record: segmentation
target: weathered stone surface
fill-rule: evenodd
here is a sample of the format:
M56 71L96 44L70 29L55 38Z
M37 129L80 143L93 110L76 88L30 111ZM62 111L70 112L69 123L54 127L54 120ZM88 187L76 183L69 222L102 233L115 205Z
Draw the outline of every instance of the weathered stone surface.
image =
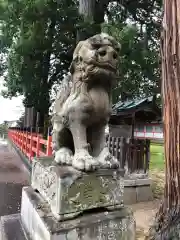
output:
M129 187L144 186L150 186L152 182L153 181L149 178L144 178L146 179L125 179L124 181L124 185L125 187Z
M150 186L140 186L136 188L137 200L137 202L139 202L152 201L153 199L153 195L152 190Z
M55 161L60 164L68 164L79 170L86 171L90 171L99 168L119 168L119 163L116 158L111 155L106 145L105 133L105 129L110 117L112 108L111 93L117 79L118 69L118 60L120 45L113 37L105 33L101 33L79 42L74 51L69 74L62 83L54 105L52 122L53 128L52 134L53 150L55 154Z
M123 198L124 204L133 204L139 202L149 201L153 199L152 189L151 186L152 180L149 178L139 178L135 179L125 179L124 182L124 194Z
M139 173L141 172L138 173L134 172L136 173L131 173L125 172L124 178L127 180L136 180L134 181L139 180L147 180L149 178L148 173Z
M112 211L94 212L84 214L77 217L73 219L59 222L55 220L48 205L40 195L40 194L35 192L31 187L27 187L23 189L22 199L21 214L22 223L27 234L31 236L31 240L59 240L57 239L66 240L121 240L119 239L128 240L135 240L135 223L132 214L128 209L123 207L117 210Z
M106 171L105 169L89 173L85 173L77 170L69 166L53 166L51 160L45 157L45 158L34 159L33 163L32 172L31 186L35 189L39 191L40 193L49 204L52 211L55 217L60 220L71 217L78 214L82 211L101 207L112 208L116 208L123 205L123 189L124 185L122 176L123 172L119 170L107 169Z
M137 203L137 200L136 187L124 187L123 201L125 205L128 205Z

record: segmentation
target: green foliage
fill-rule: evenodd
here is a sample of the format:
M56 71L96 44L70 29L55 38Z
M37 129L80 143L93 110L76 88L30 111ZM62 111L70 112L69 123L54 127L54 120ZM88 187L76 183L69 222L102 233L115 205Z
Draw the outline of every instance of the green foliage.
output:
M78 28L86 29L98 28L97 24L91 21L83 23L81 18L78 15L77 1L73 0L63 0L59 1L53 0L2 0L0 3L0 24L1 28L0 35L0 50L3 60L0 69L0 74L5 76L5 85L9 91L3 93L5 97L11 97L21 93L25 95L24 105L29 106L34 106L36 110L47 115L50 104L50 91L53 85L61 82L63 75L67 73L71 60L73 51L76 43L76 35ZM159 41L159 22L162 2L158 0L154 1L150 0L147 5L144 1L136 0L132 1L126 0L119 4L111 3L107 9L106 13L108 21L102 26L103 30L113 35L122 45L121 52L121 56L119 64L120 78L119 84L114 91L114 102L119 95L126 97L149 95L155 92L159 92ZM96 1L96 10L108 5L109 0ZM97 10L94 19L98 24L102 17L97 18L98 14ZM128 20L131 24L127 24Z
M161 171L162 169L163 171L165 167L164 150L164 145L159 143L160 144L155 143L151 143L150 150L150 169L153 170L157 169Z
M1 138L3 135L7 135L8 129L8 127L5 121L4 123L0 124L0 134Z
M119 66L120 77L118 86L114 91L114 102L116 102L120 94L122 99L127 98L149 96L160 92L160 88L159 47L160 25L161 2L154 3L153 7L149 1L148 4L143 4L138 1L132 1L127 5L125 0L124 5L120 4L112 4L109 10L107 21L103 26L104 31L114 36L121 44L121 48Z
M1 48L1 52L5 51L8 55L7 67L8 73L5 79L5 84L9 91L3 94L9 97L24 93L25 99L24 104L27 106L35 106L36 110L47 113L50 104L49 99L49 92L54 82L62 80L63 74L67 72L71 59L72 53L75 43L75 25L77 21L77 10L73 1L68 0L63 0L58 2L47 0L10 0L5 7L1 6L3 12L1 20L2 25ZM3 2L7 4L7 0Z

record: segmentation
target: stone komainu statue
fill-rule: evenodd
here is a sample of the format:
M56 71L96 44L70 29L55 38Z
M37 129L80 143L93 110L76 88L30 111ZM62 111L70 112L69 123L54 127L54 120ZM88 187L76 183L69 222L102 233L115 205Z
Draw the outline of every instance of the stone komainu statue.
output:
M72 62L70 68L70 73L63 81L54 106L54 114L52 119L53 129L52 133L53 151L55 155L55 163L71 165L77 169L87 171L99 168L116 168L119 166L118 162L109 152L109 150L106 146L105 131L105 127L109 119L111 111L111 90L117 78L117 69L119 45L114 38L106 34L102 33L94 36L84 41L79 42L74 52Z

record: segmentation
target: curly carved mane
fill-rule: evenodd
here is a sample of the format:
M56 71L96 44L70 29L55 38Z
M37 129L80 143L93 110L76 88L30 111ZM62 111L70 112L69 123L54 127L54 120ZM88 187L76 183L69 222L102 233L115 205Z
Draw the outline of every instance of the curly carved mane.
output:
M113 38L106 34L102 33L94 36L84 41L80 41L75 49L73 55L73 59L70 68L70 72L64 79L61 84L61 87L58 93L57 98L55 102L54 108L54 112L57 113L71 94L73 94L77 97L81 93L85 91L87 94L88 88L90 89L94 87L102 88L104 90L109 94L112 87L116 81L116 71L112 71L111 66L102 62L98 60L97 56L97 52L100 47L105 47L109 45L113 47L114 49L118 51L119 46Z
M59 90L55 101L54 108L54 114L57 110L57 108L62 107L63 104L70 95L71 94L72 82L72 77L69 73L62 81L61 83L60 90Z

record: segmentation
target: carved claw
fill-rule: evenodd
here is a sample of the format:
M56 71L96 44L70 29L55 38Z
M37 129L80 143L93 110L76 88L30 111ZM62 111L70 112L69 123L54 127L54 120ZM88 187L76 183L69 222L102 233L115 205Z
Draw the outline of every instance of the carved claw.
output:
M98 165L97 161L91 156L89 154L87 151L81 150L83 151L79 151L76 153L75 154L72 161L72 166L77 169L83 171L83 170L86 171L91 171L97 169Z
M101 152L98 157L97 160L98 164L99 162L100 168L116 169L120 167L119 161L110 153L108 148L106 146Z
M56 153L55 151L55 156L54 161L59 164L63 164L70 165L72 164L72 156L73 154L71 150L67 148L63 147L64 148L60 148Z

